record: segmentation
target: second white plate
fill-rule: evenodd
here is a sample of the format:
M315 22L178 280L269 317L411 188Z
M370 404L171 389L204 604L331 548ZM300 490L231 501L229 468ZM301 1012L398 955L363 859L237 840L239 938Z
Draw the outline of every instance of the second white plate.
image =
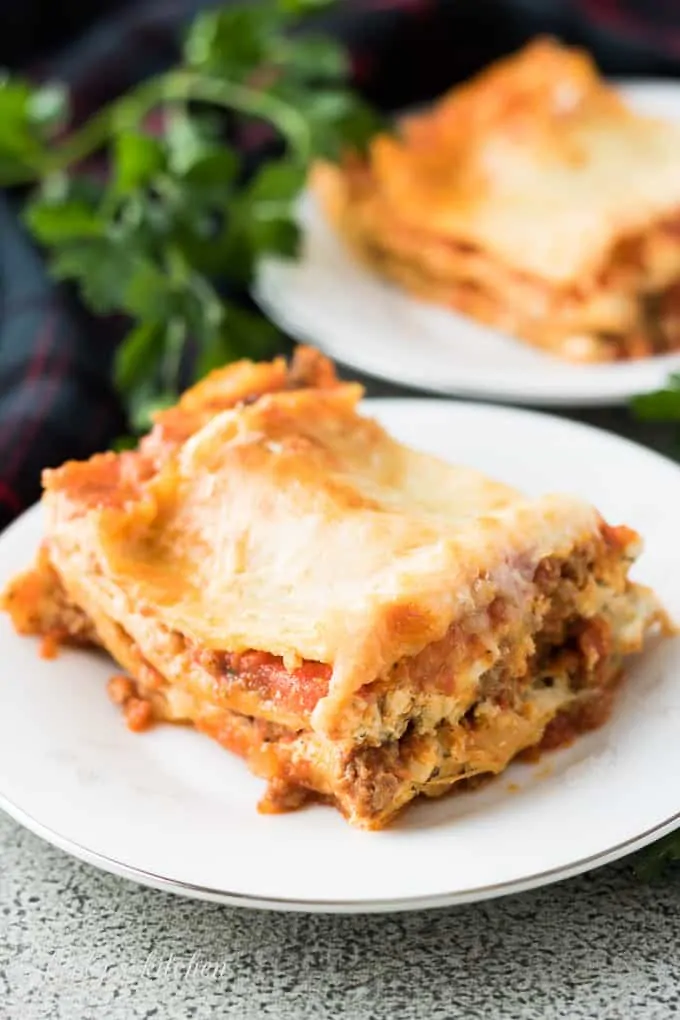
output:
M255 295L269 316L294 337L317 345L345 365L385 380L431 391L538 405L613 405L625 403L633 396L661 387L671 372L680 370L680 353L621 364L574 365L534 349L513 338L455 312L417 300L369 272L353 258L325 220L316 202L307 195L300 209L305 240L303 256L296 262L268 259L261 264ZM647 81L619 84L631 105L642 111L680 121L680 83Z

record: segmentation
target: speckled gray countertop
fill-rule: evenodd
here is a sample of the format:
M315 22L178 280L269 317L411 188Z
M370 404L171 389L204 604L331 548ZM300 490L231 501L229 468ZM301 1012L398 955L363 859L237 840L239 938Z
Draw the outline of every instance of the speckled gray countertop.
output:
M3 1020L133 1020L236 1017L240 1020L416 1020L634 1020L665 1020L680 1013L680 874L654 887L639 882L626 862L539 891L475 905L426 912L362 917L280 914L232 908L181 899L102 874L50 847L0 814L0 1015Z
M0 812L0 1020L134 1020L236 1017L240 1020L346 1020L634 1020L665 1020L680 1014L680 870L655 886L639 882L626 861L542 890L475 905L427 912L362 917L279 914L243 910L186 900L143 888L99 872L40 841ZM667 452L673 447L671 431L638 426L622 412L598 411L563 413L627 435ZM370 386L371 395L404 395L406 391Z

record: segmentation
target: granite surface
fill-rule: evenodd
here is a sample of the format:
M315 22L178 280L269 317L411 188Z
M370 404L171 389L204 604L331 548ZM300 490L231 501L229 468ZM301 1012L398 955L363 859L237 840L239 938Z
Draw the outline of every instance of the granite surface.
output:
M434 911L363 917L281 914L231 908L187 900L137 886L84 865L42 842L0 812L0 1020L136 1020L228 1017L285 1020L405 1020L663 1020L680 1014L680 870L655 886L640 882L628 860L539 891L479 904ZM665 452L674 451L672 429L639 426L622 411L560 412L627 435ZM405 391L371 385L371 395L408 395Z
M360 917L283 914L237 909L187 900L136 886L79 863L26 832L0 813L0 1015L3 1020L134 1020L235 1017L241 1020L471 1020L666 1020L680 1012L680 873L654 886L639 882L627 861L542 890L474 905L408 914Z

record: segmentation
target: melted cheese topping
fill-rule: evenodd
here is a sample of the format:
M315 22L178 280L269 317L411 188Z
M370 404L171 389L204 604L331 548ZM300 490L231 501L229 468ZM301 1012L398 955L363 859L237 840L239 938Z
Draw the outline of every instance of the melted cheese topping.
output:
M75 561L81 579L107 614L121 622L133 611L158 619L204 648L233 651L262 650L290 661L308 658L334 667L328 693L317 705L311 721L318 730L329 730L333 716L356 689L386 672L398 660L441 638L454 621L480 613L479 630L490 629L484 610L496 592L522 605L538 562L547 555L566 555L575 543L598 531L600 518L589 505L557 495L530 502L511 489L465 467L454 467L395 442L378 424L356 413L361 388L348 385L329 390L284 391L263 396L254 404L219 413L170 456L159 473L120 503L83 506L69 497L69 470L48 477L52 558L65 577Z

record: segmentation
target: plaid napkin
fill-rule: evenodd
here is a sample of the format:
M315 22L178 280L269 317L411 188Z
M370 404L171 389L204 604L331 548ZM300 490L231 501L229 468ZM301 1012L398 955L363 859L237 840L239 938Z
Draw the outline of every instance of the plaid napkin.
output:
M524 0L346 0L328 20L328 27L351 44L358 87L375 103L387 111L426 100L542 31L590 47L607 74L677 75L680 65L680 4L675 0ZM17 212L18 195L0 199L0 529L39 497L41 469L71 458L83 458L104 447L124 429L124 420L110 383L110 366L122 325L114 320L94 320L80 308L71 289L51 284L41 256L24 234ZM175 58L180 27L200 8L212 5L204 0L101 0L96 6L80 0L68 4L66 15L49 0L0 0L0 61L43 78L60 78L71 85L77 119L82 119L140 79L166 66ZM80 40L59 56L45 57L51 47L80 32Z

